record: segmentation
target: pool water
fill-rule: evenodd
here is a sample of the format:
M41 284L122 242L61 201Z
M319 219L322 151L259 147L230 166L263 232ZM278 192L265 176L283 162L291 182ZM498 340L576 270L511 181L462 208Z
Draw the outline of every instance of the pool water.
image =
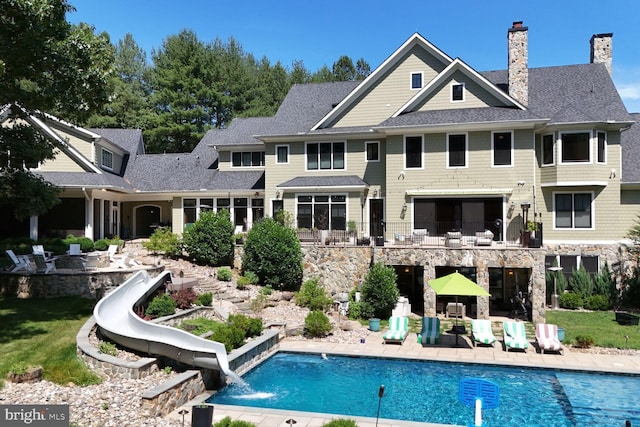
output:
M209 403L337 414L345 417L352 416L376 417L380 402L380 418L458 425L474 425L474 410L459 402L458 391L460 381L467 378L480 378L497 383L500 391L498 408L483 410L483 426L601 426L622 427L627 419L634 425L640 425L640 377L632 376L456 363L363 357L329 356L325 360L320 354L278 353L242 377L247 385L230 384L208 399ZM377 398L380 385L386 386L383 399Z

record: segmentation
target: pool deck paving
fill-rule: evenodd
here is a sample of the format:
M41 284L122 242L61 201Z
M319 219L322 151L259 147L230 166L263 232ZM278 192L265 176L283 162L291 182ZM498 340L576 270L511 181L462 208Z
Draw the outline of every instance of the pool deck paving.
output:
M324 341L304 340L297 338L286 338L280 342L278 350L324 354L329 358L333 354L338 355L392 357L450 362L456 362L563 369L630 374L640 374L640 356L591 353L565 348L562 353L538 353L535 344L535 339L529 339L529 347L527 351L518 350L504 351L501 339L492 346L481 346L473 347L469 335L459 335L457 347L454 334L441 334L439 344L424 347L418 343L416 333L410 333L402 344L385 344L382 339L383 331L370 333L366 338L364 343L333 343ZM369 418L338 415L222 405L214 405L214 423L227 416L253 423L258 427L287 427L292 425L286 421L295 420L295 427L318 427L335 418L349 418L355 420L360 427L393 427L442 426L438 424L394 420ZM192 406L205 400L211 394L204 394L171 412L166 418L182 420L182 416L178 412L182 409L190 411ZM189 414L185 419L185 426L189 426L191 418Z

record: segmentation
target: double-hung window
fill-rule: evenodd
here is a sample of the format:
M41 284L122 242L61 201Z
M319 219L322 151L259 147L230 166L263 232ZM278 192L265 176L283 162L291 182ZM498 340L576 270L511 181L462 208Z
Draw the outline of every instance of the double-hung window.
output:
M297 224L298 228L315 228L321 230L346 230L346 195L342 194L320 194L318 195L298 195L296 199L297 205Z
M593 221L592 214L592 207L593 193L554 193L555 228L572 229L588 229L592 228Z
M544 166L553 165L555 161L554 150L554 134L546 134L542 136L542 165Z
M606 163L606 148L607 144L606 139L606 133L604 132L597 132L597 162L600 163Z
M467 166L467 134L449 134L447 138L447 162L448 168L458 168Z
M101 150L101 163L102 167L107 168L105 169L113 170L113 153L110 151L103 148Z
M512 132L494 132L492 140L493 166L513 166L513 136Z
M411 73L411 89L413 90L417 90L422 88L423 74L422 72L415 72Z
M420 136L405 136L405 168L408 169L413 168L418 169L423 167L422 163L423 143L423 138Z
M265 162L265 151L258 151L256 152L232 152L232 167L257 167L264 166Z
M368 162L379 162L380 160L380 156L379 147L380 143L377 141L367 141L369 142L365 142L366 160Z
M289 162L289 146L287 145L277 145L276 148L276 163L279 164L288 164Z
M306 143L307 166L307 170L340 170L345 169L345 142L324 142L322 143Z

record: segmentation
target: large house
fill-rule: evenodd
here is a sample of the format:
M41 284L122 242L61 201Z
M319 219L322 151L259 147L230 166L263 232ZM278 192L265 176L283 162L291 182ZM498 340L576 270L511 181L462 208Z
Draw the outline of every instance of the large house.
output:
M612 34L595 34L591 39L590 63L540 68L528 68L528 29L516 21L508 31L507 70L480 72L460 59L450 57L416 32L363 81L294 85L273 117L235 119L227 129L210 130L191 154L145 154L140 130L83 129L55 119L32 121L60 144L57 159L36 169L47 180L61 187L63 203L47 214L23 224L23 233L36 237L54 232L82 234L95 239L114 234L127 238L149 236L158 225L169 225L179 234L205 210L228 208L238 229L246 230L257 220L284 210L291 213L296 229L336 232L354 228L358 238L369 237L372 245L390 247L417 246L458 249L465 246L503 252L514 246L542 247L547 268L556 260L569 273L581 263L593 273L607 260L612 264L620 263L620 245L639 213L640 201L640 132L636 115L628 114L611 79ZM491 288L507 298L509 277L508 261L478 273ZM519 283L531 283L532 265L525 268ZM11 120L10 108L0 118ZM425 280L434 275L423 270Z

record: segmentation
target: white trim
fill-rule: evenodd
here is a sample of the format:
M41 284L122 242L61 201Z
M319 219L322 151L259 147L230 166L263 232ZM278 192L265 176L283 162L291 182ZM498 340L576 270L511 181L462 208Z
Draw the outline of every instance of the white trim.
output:
M496 168L515 167L515 148L514 150L515 143L514 139L515 135L513 130L509 131L491 131L491 167ZM510 156L510 160L511 160L510 164L500 165L495 165L495 151L494 142L496 134L510 134L511 138Z
M290 145L288 144L279 144L275 146L275 162L273 163L280 165L285 164L289 164L290 162L290 158L291 154ZM278 159L279 155L278 154L278 149L282 147L285 147L287 150L287 158L286 162L279 162Z
M505 195L513 193L513 188L459 188L455 189L412 189L406 190L405 194L409 196L451 196L482 195Z
M608 154L608 132L603 130L596 130L594 139L595 145L594 144L595 153L594 160L596 164L605 165L607 164ZM604 133L604 140L603 157L604 157L603 161L598 161L599 149L599 135Z
M553 230L564 231L570 230L573 231L591 231L595 230L595 220L596 216L595 207L595 193L592 191L552 191L552 208ZM574 196L578 194L590 194L591 198L590 209L591 214L590 217L591 226L587 228L585 227L575 227L575 211ZM558 227L556 221L557 217L556 200L556 194L570 194L572 197L572 208L571 212L572 218L572 227Z
M425 149L424 135L405 135L403 139L403 170L423 170L425 165L424 157L424 153ZM407 138L411 138L420 138L421 142L420 157L420 167L407 167L407 152L406 148Z
M593 164L593 132L589 130L572 130L570 131L559 131L558 134L558 161L557 165L580 165ZM570 134L588 134L588 153L589 159L586 161L579 161L565 162L563 158L563 135L568 135Z
M230 151L230 168L235 169L256 169L265 168L266 164L266 152L263 150L242 150L240 151ZM263 163L262 165L253 165L253 164L246 166L242 165L243 159L243 153L251 153L251 163L253 163L253 153L262 153L262 157ZM236 153L240 153L241 157L239 166L234 166L233 161L233 155Z
M557 151L556 149L558 145L558 141L556 137L554 132L549 133L541 134L541 148L540 152L541 156L540 163L542 168L547 167L555 166L557 158ZM544 136L551 136L552 141L551 153L552 151L552 162L544 164L544 153L545 155L544 146Z
M347 171L347 144L346 140L329 141L325 140L323 141L305 141L304 152L304 167L306 172L324 172L343 171ZM322 169L320 163L321 163L320 156L320 144L331 144L331 168L326 169ZM308 158L307 147L311 144L318 145L318 169L308 169ZM337 143L342 143L344 148L343 153L343 160L344 164L342 168L334 168L334 154L333 145Z
M458 82L452 81L450 84L450 103L464 103L466 100L466 87L465 82ZM458 100L454 100L454 87L456 87L457 86L462 86L462 99Z
M542 183L541 187L545 188L556 187L584 187L588 186L597 187L604 187L608 186L608 181L555 181L557 182L546 183Z
M110 171L113 171L114 156L113 152L103 147L101 147L100 156L100 163L101 167ZM110 166L106 164L105 165L104 157L105 153L110 155L111 164Z
M446 169L465 169L469 167L469 140L467 132L452 132L446 134ZM457 136L462 134L465 138L464 159L464 166L450 166L450 149L449 145L451 136Z
M410 73L410 76L409 89L413 91L422 89L424 85L424 73L421 71L415 71ZM418 87L413 87L413 79L414 75L419 75L420 77L420 86Z
M378 163L381 161L381 157L380 146L381 146L380 141L366 141L364 142L365 146L365 150L364 148L365 156L365 163ZM371 144L376 144L378 147L378 159L374 160L369 160L368 157L368 146Z

